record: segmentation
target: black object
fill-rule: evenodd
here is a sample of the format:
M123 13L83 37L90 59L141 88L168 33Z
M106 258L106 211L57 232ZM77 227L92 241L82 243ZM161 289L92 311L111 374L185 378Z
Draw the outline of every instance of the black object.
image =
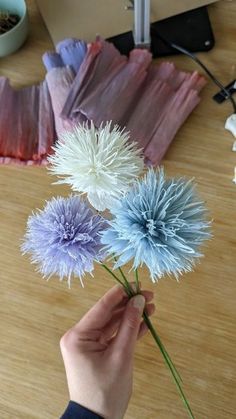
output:
M151 51L154 58L156 57L170 55L179 54L179 52L173 49L162 41L161 40L152 28L156 29L158 33L169 41L182 46L192 52L205 51L209 51L213 47L215 42L208 14L207 7L202 7L165 19L151 24ZM121 53L127 55L134 48L134 44L132 31L106 39L111 42L112 42Z
M61 417L60 419L104 419L103 417L93 412L79 404L73 401L70 401L64 413Z
M229 99L229 95L230 96L236 92L236 88L234 87L236 80L234 80L226 86L225 85L225 90L226 88L227 92L223 90L222 90L213 96L213 98L216 102L220 104L224 102L225 100ZM226 94L228 93L228 95Z

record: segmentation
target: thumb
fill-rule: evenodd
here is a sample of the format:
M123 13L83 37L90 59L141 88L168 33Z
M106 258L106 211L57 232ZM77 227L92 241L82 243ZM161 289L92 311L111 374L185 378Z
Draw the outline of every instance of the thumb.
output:
M121 323L118 331L116 336L114 340L114 348L120 352L125 352L126 356L128 355L132 356L134 351L135 345L138 335L140 326L140 322L143 312L145 304L145 298L140 294L133 297L129 300L125 309Z

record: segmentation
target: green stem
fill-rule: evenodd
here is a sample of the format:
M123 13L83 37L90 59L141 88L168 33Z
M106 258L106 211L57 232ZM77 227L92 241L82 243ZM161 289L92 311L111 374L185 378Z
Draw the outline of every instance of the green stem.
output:
M159 337L158 338L159 342L158 344L162 349L162 351L165 355L171 365L174 372L177 378L181 383L182 381L182 379L180 375L170 357L167 351L161 341ZM122 269L121 271L123 278L125 278L126 285L127 287L130 291L128 295L132 297L135 293L131 287L129 283L124 275ZM135 277L136 283L137 293L140 293L141 292L138 279L138 271L136 268L135 273ZM151 324L150 318L149 321ZM126 290L126 287L125 288Z
M117 275L115 275L113 271L105 264L101 264L102 267L111 274L116 281L123 287L129 298L131 298L133 295L133 291L129 284L127 280L125 284L121 281Z
M179 381L180 380L182 383L182 379L176 368L169 355L167 351L162 343L160 339L159 338L159 343L162 348L162 349L169 361L172 366L175 373ZM139 293L141 292L140 287L138 276L138 269L136 269L135 272L135 277L137 293Z
M189 404L185 396L180 383L182 380L175 366L172 361L161 340L153 326L148 316L144 310L143 318L147 326L159 348L167 365L169 368L175 383L182 399L191 419L194 419L194 416ZM123 286L129 298L136 295L129 283L126 277L121 268L118 269L124 281L124 283L120 280L118 276L114 274L114 272L104 264L102 265L113 277L119 284ZM138 277L138 272L136 268L135 273L135 277L137 289L137 293L140 292ZM116 261L115 257L114 258Z
M122 285L125 291L129 298L130 298L135 294L123 272L121 268L120 267L119 271L121 274L123 279L125 280L125 284L118 278L110 268L104 264L101 265L112 275L115 280L119 282L120 285ZM174 372L178 380L182 382L182 379L180 375L170 357L167 351L159 338L158 337L159 341L158 346L162 349L161 353L162 352L168 360L171 365ZM138 272L136 268L136 280L139 288L138 276ZM114 256L114 258L116 262L116 258ZM139 291L140 293L140 288Z
M179 375L179 373L177 378L176 374L177 370L176 371L175 366L173 369L173 364L170 360L169 354L167 357L167 352L164 348L164 347L151 322L146 313L144 311L143 315L143 318L153 337L159 347L160 350L163 356L165 361L171 372L176 385L178 390L191 418L192 419L194 419L194 416L189 404L185 396L181 386L178 379Z
M159 344L162 348L163 351L168 359L169 363L171 364L176 376L180 382L184 382L183 381L178 371L175 366L175 365L171 359L171 358L166 349L165 348L165 347L159 337Z
M120 283L120 286L121 284L124 288L124 285L120 279L113 273L113 271L104 264L101 264L102 267L111 274L116 281Z
M129 297L132 297L134 294L134 292L131 287L123 271L119 266L118 269L125 283L125 289ZM117 260L115 256L114 257L115 262L117 262Z
M114 279L117 281L122 285L129 298L130 298L135 295L135 293L132 288L121 268L119 268L119 272L120 272L125 282L125 284L115 275L113 271L104 264L101 265L114 277ZM171 365L174 372L178 380L182 382L182 379L176 368L169 355L167 351L159 338L158 337L159 342L158 344L165 356L168 360ZM136 280L139 288L138 276L138 272L136 269ZM116 259L114 256L114 260L116 261ZM139 291L140 293L140 288Z
M135 277L136 285L137 293L140 293L140 288L138 274L138 269L135 269Z
M118 269L121 274L123 279L124 279L126 288L129 292L131 298L134 294L134 293L127 279L124 274L122 269L119 267Z

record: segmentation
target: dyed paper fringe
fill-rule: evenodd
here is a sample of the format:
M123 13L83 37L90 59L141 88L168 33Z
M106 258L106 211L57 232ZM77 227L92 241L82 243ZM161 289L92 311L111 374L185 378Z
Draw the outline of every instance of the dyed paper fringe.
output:
M0 77L0 99L2 104L0 111L0 163L28 164L46 164L45 156L52 152L51 147L60 133L71 128L71 124L93 120L96 127L100 127L101 122L112 121L129 131L131 140L135 140L143 149L146 162L155 165L160 163L179 129L200 101L199 93L207 81L196 72L190 73L177 70L173 63L163 62L159 65L153 64L151 54L146 50L136 49L131 52L129 57L124 56L110 43L100 39L87 46L86 43L72 38L63 41L57 45L56 52L48 52L44 54L43 61L47 70L46 80L39 85L25 88L17 91L12 88L6 78Z

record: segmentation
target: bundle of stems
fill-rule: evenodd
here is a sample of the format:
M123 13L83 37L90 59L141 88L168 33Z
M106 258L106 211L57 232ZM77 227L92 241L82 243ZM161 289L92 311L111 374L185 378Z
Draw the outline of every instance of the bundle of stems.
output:
M155 341L160 350L165 362L169 369L185 407L187 409L190 419L195 419L189 403L186 397L182 388L182 379L160 338L147 314L144 309L142 317ZM132 287L122 269L118 268L119 273L120 277L112 270L105 264L101 264L104 268L124 289L128 297L131 298L141 292L138 274L138 269L135 270L135 278L136 290Z

